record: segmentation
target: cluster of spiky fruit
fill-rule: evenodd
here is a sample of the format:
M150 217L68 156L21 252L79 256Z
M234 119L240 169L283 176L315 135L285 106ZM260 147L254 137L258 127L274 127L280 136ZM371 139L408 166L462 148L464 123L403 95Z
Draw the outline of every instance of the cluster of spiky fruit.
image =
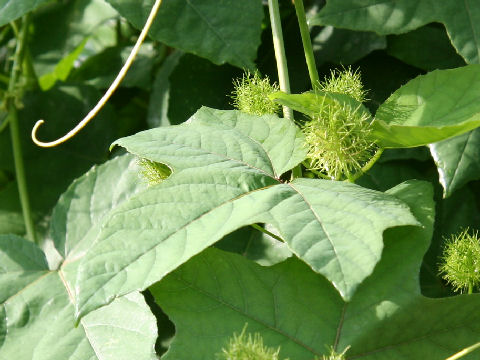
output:
M303 129L306 139L306 144L308 148L309 169L317 170L325 174L332 179L339 180L343 178L350 178L362 169L365 164L371 159L376 147L375 142L371 136L371 117L362 107L362 103L365 99L366 93L361 82L359 72L353 72L350 68L343 71L333 71L330 77L320 84L318 90L323 95L319 97L318 111L304 124ZM342 101L335 97L336 94L347 95L356 101ZM329 102L324 100L330 96Z

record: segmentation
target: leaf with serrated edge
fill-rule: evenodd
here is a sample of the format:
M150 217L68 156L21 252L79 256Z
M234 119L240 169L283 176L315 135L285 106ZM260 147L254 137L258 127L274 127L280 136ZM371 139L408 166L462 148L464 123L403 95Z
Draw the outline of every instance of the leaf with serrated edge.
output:
M54 211L52 236L59 251L65 258L60 269L56 270L49 269L44 253L33 243L13 235L0 235L0 345L0 359L39 360L61 359L70 360L83 359L87 360L156 359L154 348L157 335L156 320L140 293L134 292L118 299L108 306L91 313L82 319L79 327L74 327L73 283L69 283L69 276L74 276L79 259L95 238L94 232L99 230L98 223L106 213L127 197L145 187L138 180L137 169L131 169L136 161L131 155L124 155L92 170L74 182L62 197Z
M441 1L427 0L328 0L326 6L317 14L310 19L309 24L314 25L332 25L336 27L367 31L373 31L379 34L397 34L406 32L432 22L439 22L444 24L452 43L463 58L469 63L480 63L480 41L477 35L480 31L480 3L476 0L445 0Z
M437 70L413 79L393 93L379 108L376 114L374 124L374 134L378 139L381 146L388 148L421 146L446 139L469 131L480 126L480 103L478 99L480 95L480 65L476 64L455 69Z
M210 248L150 288L157 302L175 324L177 333L163 359L209 359L228 346L228 341L247 324L246 333L260 333L267 347L280 348L279 359L312 359L327 354L331 345L339 352L351 345L347 353L347 359L384 360L424 359L442 360L463 348L476 342L480 333L479 295L463 295L452 298L430 299L421 295L418 281L420 265L432 235L435 205L431 185L425 182L409 181L393 188L387 192L407 202L424 227L405 227L388 230L385 235L385 249L381 260L370 277L365 280L349 303L343 300L329 283L314 273L305 265L293 258L272 267L262 267L237 255L225 253Z
M201 108L187 124L150 130L115 142L137 155L168 164L174 171L170 178L132 198L114 211L105 223L96 244L82 260L79 268L77 283L77 316L81 316L123 294L148 287L201 251L237 228L257 222L272 224L293 252L332 282L345 299L350 299L357 287L371 272L380 258L383 246L382 235L384 229L395 226L418 224L406 205L394 197L347 183L322 180L297 179L291 183L282 183L278 177L305 157L301 133L291 121L273 116L258 117L235 111L224 111Z

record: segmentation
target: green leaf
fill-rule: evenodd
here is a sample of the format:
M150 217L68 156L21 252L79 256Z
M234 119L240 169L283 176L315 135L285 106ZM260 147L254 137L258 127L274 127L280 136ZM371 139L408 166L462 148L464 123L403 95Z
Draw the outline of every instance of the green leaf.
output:
M176 67L183 54L181 51L174 51L165 59L155 75L155 79L152 86L148 110L147 122L150 128L161 126L171 125L168 114L170 99L170 85L169 78Z
M174 170L170 178L132 198L114 212L102 226L102 232L96 244L82 260L76 285L78 292L77 316L82 316L119 295L138 289L144 289L160 279L193 256L234 230L253 223L270 223L285 241L290 249L312 267L332 281L345 299L351 298L357 286L370 274L381 256L383 230L389 227L417 223L405 204L393 197L348 183L321 180L297 179L290 183L283 183L280 176L304 159L303 137L300 131L291 121L271 115L259 117L235 111L223 111L203 107L185 124L154 129L121 139L115 142L138 156L166 164Z
M138 174L139 170L136 159L130 155L124 155L110 161L105 165L95 166L80 178L74 181L60 198L53 211L51 222L51 235L57 249L64 258L73 252L76 246L83 241L89 240L89 236L98 234L94 232L100 230L96 226L100 224L102 219L110 211L128 198L146 188L146 183L141 182ZM92 239L86 242L92 243Z
M317 66L325 62L332 62L340 64L352 64L375 50L384 49L388 46L385 36L380 36L372 32L361 32L335 28L331 26L325 26L316 34L312 34L312 44Z
M347 105L359 110L364 113L370 118L371 116L370 112L362 103L347 95L338 93L331 93L318 90L314 92L307 92L300 94L288 94L281 92L277 92L270 95L270 98L285 106L287 106L311 117L318 115L319 109L322 105L326 105L333 102L338 102L344 105Z
M27 13L33 10L42 4L47 2L49 0L24 0L20 1L16 0L0 0L0 26L7 24L12 21L13 21Z
M447 197L470 181L480 178L480 128L453 138L429 145L430 151L434 159L438 169L439 175L439 180L444 190L444 197Z
M248 1L225 0L220 3L216 0L208 0L194 2L185 0L164 0L150 32L151 37L168 45L206 58L216 64L222 64L226 62L241 68L254 68L254 61L260 41L263 12L262 2L258 0ZM126 0L107 0L116 10L136 27L142 29L154 2L153 0Z
M465 65L465 61L461 58L452 46L449 38L443 27L433 26L425 26L405 34L388 36L388 42L387 53L406 63L426 71L432 71L436 69L443 69L459 67Z
M480 126L480 104L477 100L480 95L480 65L468 65L461 68L445 70L437 70L412 80L392 94L379 108L375 117L374 128L374 134L378 139L380 145L387 148L420 146L446 139L469 131Z
M0 235L0 299L2 307L0 313L0 358L33 359L113 359L156 359L154 346L157 335L156 322L141 294L135 292L117 299L111 304L83 318L79 327L74 328L74 284L78 262L97 237L102 218L113 208L147 186L139 182L135 159L130 155L124 155L92 169L73 183L59 201L52 214L52 237L63 261L58 269L49 268L44 253L34 244L17 236Z
M270 266L285 260L292 255L291 251L288 248L287 244L275 239L268 235L255 229L251 225L237 230L229 234L214 245L221 250L237 253L263 266ZM267 230L279 236L278 232L270 226L266 226Z
M46 74L39 78L39 85L44 92L54 86L57 80L65 81L73 68L75 62L80 55L83 50L88 39L86 39L80 43L80 44L73 52L69 54L61 60L55 67L54 71L50 73Z
M71 61L78 57L81 63L85 58L100 52L106 47L115 45L117 35L116 30L110 23L113 19L118 18L118 13L108 4L103 0L79 0L71 2L51 2L33 16L33 32L29 41L29 49L31 53L35 72L40 78L46 76L51 78L55 72L63 73L62 80L65 75L65 70L72 65ZM81 45L85 42L85 46L80 50Z
M359 0L329 0L324 8L310 20L310 25L328 25L355 30L373 31L383 35L404 33L432 22L439 22L445 25L450 39L457 50L468 63L480 63L480 41L477 35L480 30L480 3L475 0L466 0L460 2L456 0L445 0L441 2L430 0Z
M73 72L70 81L74 82L76 81L85 83L101 89L108 88L115 78L130 54L133 46L114 46L106 48L101 52L90 57L77 69ZM135 65L127 73L121 85L123 87L138 87L149 90L151 85L151 81L152 71L157 54L151 43L146 43L140 48L135 61ZM109 64L108 68L105 64Z
M156 322L142 296L137 292L116 300L110 305L90 314L83 319L80 327L74 328L73 315L74 307L63 282L61 271L52 271L48 269L44 255L38 247L30 242L14 235L0 235L0 258L2 262L2 269L0 273L0 299L1 303L0 318L0 357L6 359L13 358L21 360L42 359L96 359L101 360L136 359L155 360L154 346L156 335Z
M407 202L424 227L405 227L388 230L385 235L385 248L383 256L372 275L362 284L350 302L346 303L340 298L333 287L297 260L291 259L269 268L261 267L238 256L211 249L204 252L150 288L158 303L175 323L177 333L164 360L189 358L193 360L211 358L225 346L234 333L239 333L247 322L247 332L261 334L267 346L281 349L279 358L308 359L328 353L327 346L334 346L338 352L351 345L346 357L373 360L390 360L417 359L442 360L465 347L476 342L480 333L478 307L480 303L479 295L439 299L429 299L419 294L418 271L433 230L434 205L431 186L424 182L412 181L398 186L388 192ZM230 276L235 273L235 282Z

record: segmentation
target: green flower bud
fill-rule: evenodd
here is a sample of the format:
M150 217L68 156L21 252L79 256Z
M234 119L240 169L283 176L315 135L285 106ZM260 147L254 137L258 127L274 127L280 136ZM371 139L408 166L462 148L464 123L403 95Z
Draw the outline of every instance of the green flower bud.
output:
M480 242L478 236L478 231L469 234L468 228L458 234L452 236L445 241L444 249L439 268L440 273L447 282L452 285L455 291L472 293L474 288L480 286Z
M172 170L167 166L163 164L143 158L138 160L138 164L140 168L140 175L148 184L150 186L156 185L160 183L170 176Z
M230 340L227 348L222 349L222 353L217 355L217 359L230 360L279 360L280 347L276 349L267 347L263 343L263 339L259 333L251 334L246 335L246 329L247 325L245 325L240 335L234 334Z
M278 86L275 84L270 84L269 77L261 78L257 71L253 75L248 72L243 75L242 79L238 79L234 81L235 90L232 92L233 104L235 108L246 113L256 115L274 114L278 112L281 106L269 98L269 95L279 90Z

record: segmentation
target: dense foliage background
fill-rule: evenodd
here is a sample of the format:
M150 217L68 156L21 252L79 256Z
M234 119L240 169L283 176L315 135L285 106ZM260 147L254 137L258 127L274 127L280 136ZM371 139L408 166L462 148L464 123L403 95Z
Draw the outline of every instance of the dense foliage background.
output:
M31 142L30 132L37 119L46 119L37 136L44 141L56 139L70 130L94 105L113 80L133 46L154 1L150 0L0 0L0 131L0 359L152 359L165 353L175 338L164 359L212 359L247 322L249 331L260 332L269 346L281 348L281 358L312 359L329 353L328 346L335 346L339 352L351 344L346 359L443 359L480 339L478 295L458 295L438 276L438 264L444 238L467 227L477 229L480 219L480 129L425 146L402 149L388 149L370 171L355 183L365 188L381 191L408 205L412 214L403 212L400 205L386 196L383 207L371 211L389 210L392 217L370 227L374 237L383 235L385 249L358 284L338 286L334 279L317 274L314 261L299 261L287 246L240 222L210 249L189 253L162 272L163 281L148 269L158 257L136 243L137 233L122 234L123 253L97 240L136 223L153 224L156 212L134 212L136 205L161 199L159 194L142 195L147 187L136 159L119 146L109 149L113 141L143 130L182 124L203 106L226 110L232 109L233 82L248 69L278 80L268 8L261 0L164 0L149 36L122 85L99 115L71 141L51 149L39 148ZM346 65L359 70L368 95L367 108L373 113L393 92L412 79L437 69L452 69L480 63L480 5L477 1L375 0L305 1L315 56L321 79ZM311 89L295 9L289 0L279 2L292 91L300 93ZM18 190L9 117L12 96L18 116L26 177L38 246L24 239L26 230ZM102 278L99 269L122 273L113 296L103 287L83 298L81 307L76 297L88 280ZM474 66L471 75L462 74L456 89L444 96L476 100L480 94L480 70ZM271 172L279 176L301 160L293 129L290 143L279 153ZM9 86L20 26L28 20L21 77L12 92ZM138 141L121 140L117 143L141 157L177 156L167 147L148 151L150 137ZM376 193L368 193L357 198L353 192L339 203L362 213ZM164 211L173 214L169 224L175 223L176 201L193 201L179 191L177 199L162 198ZM201 110L197 123L216 117L221 122L252 120ZM125 259L128 252L136 253L127 270L119 263L103 265L107 255ZM272 131L271 141L287 141L268 119L257 121ZM196 168L191 178L213 177L219 174ZM133 215L110 215L128 203ZM192 164L173 159L185 175ZM480 109L473 109L468 119L479 122ZM211 244L224 229L214 230ZM204 203L209 204L211 194L205 193ZM263 187L270 180L255 179ZM351 294L358 301L345 302ZM102 264L91 270L86 264ZM266 145L265 153L277 151ZM245 136L256 139L254 130ZM464 359L475 359L475 352ZM199 157L195 162L210 161Z

